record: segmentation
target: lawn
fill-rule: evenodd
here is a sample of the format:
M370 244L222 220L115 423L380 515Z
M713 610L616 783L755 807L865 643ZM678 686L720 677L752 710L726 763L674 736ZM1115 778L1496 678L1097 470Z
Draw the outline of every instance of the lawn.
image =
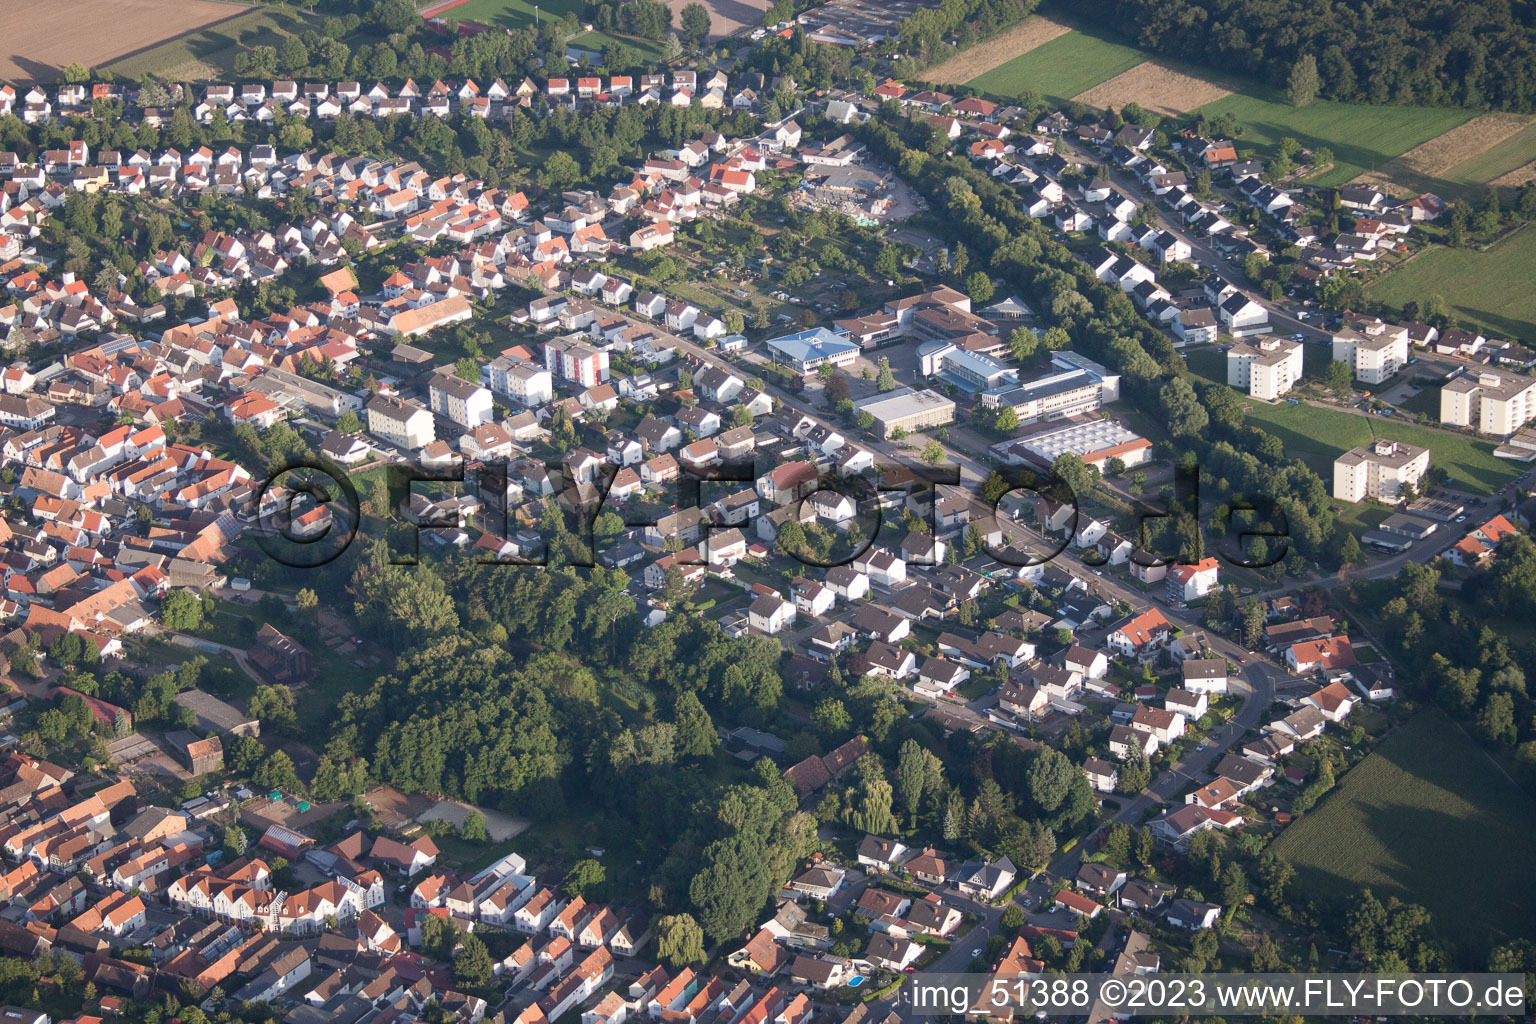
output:
M1536 853L1536 803L1505 776L1485 752L1440 712L1426 711L1411 719L1350 772L1316 810L1302 817L1274 842L1272 851L1289 860L1297 870L1295 890L1307 897L1351 899L1360 888L1369 887L1383 900L1390 896L1422 904L1432 912L1439 930L1480 960L1488 948L1516 937L1530 937L1536 916L1536 891L1525 872ZM1488 898L1468 899L1468 881L1475 879L1474 889Z
M1078 30L1074 30L1020 55L966 83L982 91L1011 101L1028 89L1053 102L1063 102L1143 62L1148 57L1143 51Z
M1471 118L1474 112L1457 109L1350 104L1320 100L1300 109L1290 106L1277 91L1257 84L1201 107L1198 112L1209 118L1230 111L1243 130L1236 141L1240 150L1252 150L1268 158L1282 137L1294 137L1306 148L1325 146L1335 154L1333 167L1308 183L1323 186L1339 186Z
M1443 467L1454 480L1454 487L1475 494L1491 494L1513 480L1521 470L1519 466L1492 456L1494 444L1462 435L1419 427L1396 418L1365 416L1309 405L1248 403L1246 421L1279 437L1287 455L1302 459L1326 481L1332 481L1332 461L1345 451L1368 443L1375 437L1383 437L1431 448L1431 466Z
M1422 301L1431 294L1443 295L1463 324L1529 345L1536 342L1536 290L1531 287L1532 268L1536 266L1536 231L1526 225L1483 251L1434 247L1406 261L1366 289L1369 298L1400 308L1408 300Z
M1214 383L1227 384L1227 356L1211 347L1185 349L1184 355L1189 370L1196 375Z
M536 17L540 24L563 17L567 13L580 14L584 6L582 0L540 0L536 3L531 0L468 0L468 2L441 12L439 16L457 22L475 22L501 28L514 29L534 25Z

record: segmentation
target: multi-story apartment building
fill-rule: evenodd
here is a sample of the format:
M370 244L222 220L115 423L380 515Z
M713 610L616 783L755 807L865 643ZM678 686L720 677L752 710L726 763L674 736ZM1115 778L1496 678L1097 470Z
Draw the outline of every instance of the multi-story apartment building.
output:
M434 422L430 411L418 403L384 395L376 395L366 406L369 432L385 441L407 450L421 448L435 440Z
M494 417L493 401L490 389L452 374L437 374L431 380L428 391L432 412L447 418L460 426L470 429L491 421Z
M1354 449L1335 459L1333 497L1344 501L1355 502L1370 498L1390 503L1401 501L1404 487L1416 487L1429 467L1429 449L1386 439L1378 439L1371 444Z
M1504 437L1514 434L1536 414L1536 379L1509 371L1482 370L1478 372L1466 372L1448 381L1441 390L1440 421L1448 425L1471 427L1482 433Z
M1333 359L1351 364L1355 379L1365 384L1379 384L1386 381L1408 364L1410 343L1407 328L1385 323L1379 319L1368 320L1360 319L1343 325L1332 337Z
M607 352L596 348L575 336L552 339L544 345L545 367L553 373L557 373L564 379L590 388L607 381L609 377L609 356Z
M1227 383L1232 387L1246 390L1251 397L1272 401L1287 393L1303 374L1303 347L1301 343L1273 337L1264 337L1255 344L1242 343L1233 345L1227 354Z
M491 388L497 393L509 396L523 406L533 408L551 401L553 397L553 376L550 370L525 360L507 356L499 356L488 365Z

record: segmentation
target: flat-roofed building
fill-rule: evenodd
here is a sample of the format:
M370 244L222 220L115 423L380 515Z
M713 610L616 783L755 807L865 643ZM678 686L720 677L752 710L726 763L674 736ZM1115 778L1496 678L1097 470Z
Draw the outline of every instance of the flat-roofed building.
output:
M855 403L856 412L868 411L873 417L877 428L883 438L890 438L898 431L910 433L948 424L954 421L956 404L933 390L914 391L908 387L869 397Z
M1053 373L1013 387L997 388L982 395L983 408L1011 407L1022 424L1066 418L1093 412L1118 399L1119 375L1110 373L1101 365L1076 353L1058 352L1052 355Z
M1339 500L1356 502L1369 498L1389 503L1403 501L1403 489L1416 486L1429 468L1429 449L1386 439L1378 439L1369 445L1356 448L1340 456L1334 463L1333 497Z
M1536 414L1536 379L1509 371L1482 370L1477 372L1465 372L1448 381L1441 389L1440 421L1445 424L1472 428L1482 433L1503 437L1513 435Z
M1153 447L1152 443L1114 420L1095 419L1068 423L1056 428L1048 428L1031 436L994 445L990 450L1010 465L1034 464L1049 469L1062 454L1074 454L1102 470L1111 458L1119 458L1128 468L1149 461Z
M1227 352L1227 382L1229 386L1244 390L1252 397L1271 402L1290 391L1303 374L1303 347L1301 343L1273 337L1263 337L1253 344L1243 343L1233 345Z
M1367 384L1379 384L1388 380L1408 364L1410 343L1407 328L1385 323L1379 319L1367 320L1354 320L1342 327L1332 335L1332 352L1334 360L1350 363L1355 379Z

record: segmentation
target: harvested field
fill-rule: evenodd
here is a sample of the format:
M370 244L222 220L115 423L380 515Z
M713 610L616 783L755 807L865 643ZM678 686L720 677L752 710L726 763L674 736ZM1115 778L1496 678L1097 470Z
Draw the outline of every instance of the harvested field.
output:
M1531 118L1513 113L1492 113L1479 116L1408 151L1382 167L1381 171L1391 177L1399 167L1416 174L1433 177L1445 176L1458 165L1491 148L1528 125Z
M1499 177L1489 183L1502 187L1517 187L1536 179L1536 161L1535 161Z
M1146 110L1165 115L1177 116L1230 95L1235 89L1219 82L1187 74L1159 61L1148 60L1074 97L1075 101L1100 109L1111 107L1119 110L1132 101Z
M202 4L206 6L220 6L239 13L198 29L186 31L155 44L138 48L97 69L102 73L121 79L137 80L146 74L154 74L172 80L187 81L228 76L239 54L257 45L279 46L288 35L299 33L309 26L309 19L301 13L281 7L228 4Z
M923 80L938 84L954 84L965 83L1018 56L1071 31L1071 27L1041 15L1034 15L1019 25L929 69L923 76Z
M6 58L0 58L0 78L20 83L57 80L66 66L75 61L95 68L153 48L184 35L245 16L252 8L243 5L195 0L74 0L68 3L40 4L13 0L0 0L0 17L11 26Z

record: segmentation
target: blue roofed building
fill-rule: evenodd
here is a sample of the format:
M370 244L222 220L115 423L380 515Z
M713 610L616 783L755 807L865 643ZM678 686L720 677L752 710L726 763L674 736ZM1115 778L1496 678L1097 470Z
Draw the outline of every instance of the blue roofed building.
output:
M846 332L837 332L820 327L768 340L766 344L775 362L795 368L803 375L814 372L824 365L842 367L850 365L858 356L861 347L849 338Z

